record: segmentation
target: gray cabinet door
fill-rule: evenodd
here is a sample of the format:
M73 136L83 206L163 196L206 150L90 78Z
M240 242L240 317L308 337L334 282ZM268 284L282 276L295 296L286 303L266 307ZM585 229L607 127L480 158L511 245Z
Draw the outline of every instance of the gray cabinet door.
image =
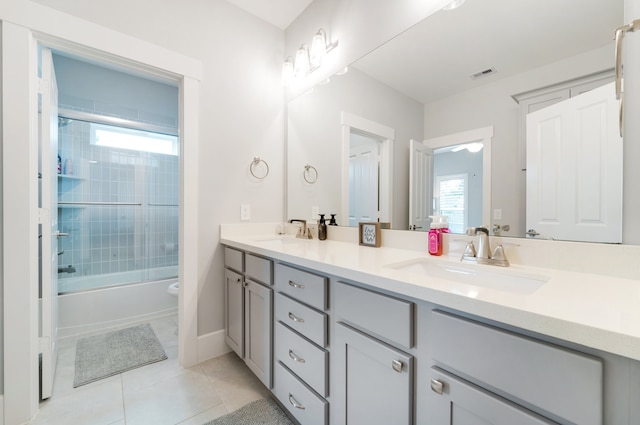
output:
M241 358L244 356L243 311L244 299L243 276L229 269L225 269L225 341Z
M402 425L414 423L413 364L413 357L352 328L339 323L335 329L336 349L331 351L336 361L336 374L331 376L337 378L336 393L332 395L332 410L335 402L335 416L332 414L332 424L365 425Z
M245 306L244 310L245 318L245 362L253 372L264 384L268 388L272 388L272 307L273 303L272 298L272 289L266 287L246 278L244 300Z
M432 389L427 396L429 424L437 425L548 425L557 423L548 420L537 415L452 375L433 367L431 375Z

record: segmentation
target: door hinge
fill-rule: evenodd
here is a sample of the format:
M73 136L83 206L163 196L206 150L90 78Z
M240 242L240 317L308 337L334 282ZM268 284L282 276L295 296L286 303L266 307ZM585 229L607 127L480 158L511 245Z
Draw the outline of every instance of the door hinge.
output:
M50 221L50 216L49 209L45 208L39 208L38 211L38 224L42 224L49 223Z
M48 337L40 337L38 341L39 353L45 353L43 352L48 351L51 349L50 344L50 338Z

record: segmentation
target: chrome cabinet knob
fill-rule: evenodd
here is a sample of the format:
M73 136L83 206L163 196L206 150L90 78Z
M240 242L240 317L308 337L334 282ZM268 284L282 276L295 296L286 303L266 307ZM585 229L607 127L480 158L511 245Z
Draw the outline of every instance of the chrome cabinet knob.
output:
M403 362L398 360L393 360L392 362L392 366L393 370L399 373L401 373L404 366Z
M444 384L442 381L435 379L431 379L431 389L438 394L442 394L444 389Z

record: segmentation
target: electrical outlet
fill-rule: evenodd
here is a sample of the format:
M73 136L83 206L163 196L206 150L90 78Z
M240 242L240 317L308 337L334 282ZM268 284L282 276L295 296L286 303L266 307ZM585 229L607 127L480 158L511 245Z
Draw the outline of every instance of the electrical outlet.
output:
M494 209L494 220L501 220L502 218L502 210L500 209Z
M250 204L241 204L240 219L244 221L252 220L251 219L251 211Z
M318 219L319 217L319 206L312 206L312 210L311 217L313 219Z

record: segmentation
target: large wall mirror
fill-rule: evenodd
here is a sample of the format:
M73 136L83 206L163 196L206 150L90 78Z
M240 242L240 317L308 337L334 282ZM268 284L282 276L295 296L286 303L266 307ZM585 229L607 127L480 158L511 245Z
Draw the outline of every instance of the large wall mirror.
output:
M566 198L556 190L567 177L563 174L567 163L585 157L586 147L580 146L549 163L530 165L534 157L541 161L554 157L542 141L544 155L533 155L531 142L527 142L527 115L607 85L613 78L614 53L613 30L623 24L623 0L468 0L458 9L438 12L368 54L326 82L291 100L288 105L287 182L287 218L313 219L315 213L336 214L339 225L353 225L360 221L384 221L396 230L426 230L435 208L449 211L459 232L467 226L486 225L504 236L588 240L577 237L555 237L545 229L538 232L527 218L529 208L539 208L545 215L556 208L554 200ZM589 158L582 160L583 169L575 173L584 192L602 185L592 177L601 172L594 141ZM556 186L536 198L526 199L535 172ZM594 217L603 212L596 207L606 201L597 198L589 204ZM584 180L585 169L594 169L589 181ZM621 175L616 187L613 191L621 194Z

